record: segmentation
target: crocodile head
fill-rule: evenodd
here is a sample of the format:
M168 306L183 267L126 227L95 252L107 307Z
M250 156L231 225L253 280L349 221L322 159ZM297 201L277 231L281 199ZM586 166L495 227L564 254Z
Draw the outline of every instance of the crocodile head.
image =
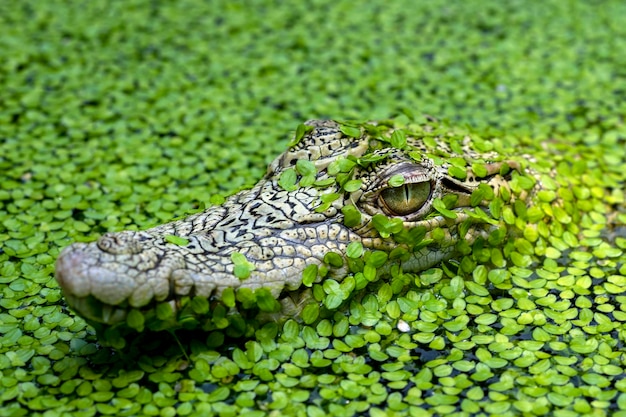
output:
M485 197L507 185L505 175L508 166L516 168L515 164L499 160L494 154L481 154L472 150L470 140L451 146L425 127L417 134L373 124L346 128L333 121L310 121L300 127L300 140L272 162L265 177L253 188L231 196L223 205L212 207L201 213L148 230L107 233L91 244L75 243L64 249L56 262L56 277L69 306L90 321L111 324L124 320L130 308L143 308L153 303L187 296L218 297L227 288L267 289L278 299L302 287L304 269L311 264L328 270L327 276L339 280L349 273L345 262L339 261L351 242L360 242L365 249L389 252L399 247L406 248L404 255L391 262L410 272L423 270L453 256L459 241L472 242L480 236L486 236L496 222L489 218ZM328 255L331 251L340 255L328 266ZM461 168L477 162L481 169ZM450 174L456 165L457 175Z

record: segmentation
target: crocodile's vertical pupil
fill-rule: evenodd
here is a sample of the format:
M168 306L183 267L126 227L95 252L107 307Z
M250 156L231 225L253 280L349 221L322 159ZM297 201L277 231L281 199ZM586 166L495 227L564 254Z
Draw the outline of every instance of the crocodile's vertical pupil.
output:
M383 189L380 194L383 204L394 214L403 216L408 215L417 211L425 204L429 197L431 192L431 186L430 182L421 182L417 183L412 183L404 184L398 187Z

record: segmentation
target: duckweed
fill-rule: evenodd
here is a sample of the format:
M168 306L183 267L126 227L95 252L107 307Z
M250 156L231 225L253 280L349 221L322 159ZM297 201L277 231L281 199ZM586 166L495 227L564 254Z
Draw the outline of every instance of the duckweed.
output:
M626 415L624 372L626 249L624 90L624 3L611 0L598 5L575 1L486 5L479 1L448 3L315 1L312 5L182 1L164 2L135 1L119 3L24 2L0 5L0 264L0 416L45 415L345 415ZM405 148L407 134L422 133L434 159L451 161L451 176L486 175L484 162L450 158L431 138L444 135L457 153L468 135L476 149L505 153L535 175L514 175L510 189L496 197L479 188L471 201L490 200L489 212L471 211L476 220L503 223L485 240L463 248L461 257L414 275L391 269L389 280L379 279L377 270L406 253L371 251L353 243L346 254L328 255L327 266L306 269L304 279L313 296L298 319L262 324L247 316L227 314L236 306L256 306L271 315L278 307L268 292L225 291L218 307L198 298L183 299L179 310L164 302L147 315L131 310L126 319L129 331L110 329L104 335L112 347L101 346L94 329L67 309L53 276L55 260L61 248L73 241L91 241L106 231L146 228L223 201L223 196L255 183L291 137L295 145L308 131L302 120L323 117L347 120L396 118L374 126L344 121L342 131L357 138L363 130L384 136L385 126L397 123L406 127L385 138L393 147ZM354 161L346 159L328 168L346 193L362 186L348 175L354 166L376 163L375 154ZM285 190L310 185L316 168L301 160L279 180ZM374 224L379 233L403 240L405 230L383 215ZM352 273L345 279L314 281L345 262ZM359 224L362 214L348 206L342 209L345 225ZM250 273L247 261L234 254L240 279ZM422 132L419 126L432 116L439 118L433 131ZM174 322L180 325L178 331L136 334L140 330L162 330ZM450 219L449 204L442 198L436 209ZM339 196L329 194L319 206L322 212ZM425 243L420 231L409 231L412 241ZM184 238L169 236L170 244L185 245Z

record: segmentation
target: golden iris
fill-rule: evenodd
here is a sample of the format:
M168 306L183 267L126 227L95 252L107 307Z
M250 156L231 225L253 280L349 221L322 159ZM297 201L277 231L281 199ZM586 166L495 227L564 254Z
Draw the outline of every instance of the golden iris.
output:
M407 183L398 187L388 188L381 191L380 196L386 207L394 214L404 216L411 214L419 210L427 201L431 193L431 186L430 182L419 182L417 183Z

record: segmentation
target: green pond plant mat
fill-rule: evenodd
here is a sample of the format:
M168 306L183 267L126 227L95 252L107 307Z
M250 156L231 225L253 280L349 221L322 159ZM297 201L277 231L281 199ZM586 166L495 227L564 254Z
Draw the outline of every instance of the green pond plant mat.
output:
M184 1L70 2L1 2L0 14L0 416L279 416L407 416L626 416L626 197L626 89L626 3L619 1L469 2L354 2ZM73 242L91 242L108 231L143 230L223 202L226 197L259 181L271 160L307 133L305 119L340 119L343 135L355 137L372 128L366 122L386 119L403 132L387 136L389 146L404 148L406 137L424 134L419 127L430 123L449 143L462 143L465 137L521 165L510 180L512 196L533 193L527 198L493 199L489 213L471 213L498 226L484 244L461 247L458 256L415 274L390 268L385 278L374 273L405 253L380 254L356 243L325 258L325 267L305 269L302 279L313 295L299 315L274 321L257 319L257 309L271 315L277 307L267 293L225 291L219 303L189 297L178 312L163 304L130 313L123 328L94 327L69 309L54 278L54 263L62 248ZM279 181L285 191L310 185L317 171L302 161ZM383 216L374 220L378 233L406 242L424 238ZM447 159L452 177L484 173L484 162ZM349 176L351 160L336 167L334 182L346 194L363 185ZM233 253L237 279L245 280L253 272L247 260ZM350 265L343 279L317 278L340 263ZM341 212L345 223L358 222L359 212L346 208ZM435 203L438 214L452 216L449 200ZM231 306L250 306L240 316L229 314ZM170 245L187 245L183 237L168 236ZM402 188L402 178L392 178L390 185ZM489 189L474 197L490 199ZM332 205L334 195L319 203Z

